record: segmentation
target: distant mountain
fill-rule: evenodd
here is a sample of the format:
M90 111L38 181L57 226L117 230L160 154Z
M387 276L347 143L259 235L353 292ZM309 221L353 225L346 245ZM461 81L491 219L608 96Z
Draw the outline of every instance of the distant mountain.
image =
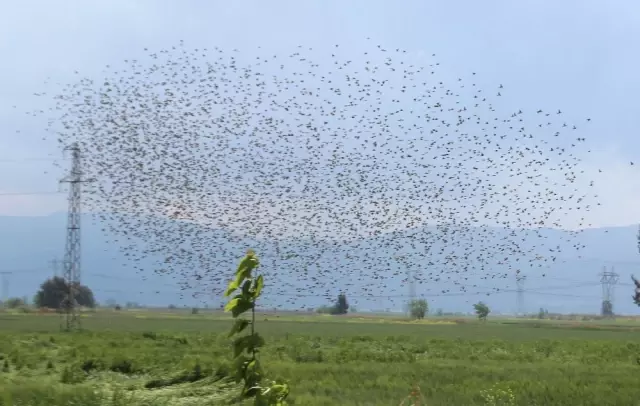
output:
M614 268L620 276L614 303L616 312L636 314L640 311L630 300L632 290L630 274L640 274L640 257L636 245L636 226L584 230L575 240L587 246L580 254L565 241L565 233L558 230L541 230L545 243L537 248L540 252L561 247L557 261L547 269L527 275L524 298L526 311L535 312L542 306L552 311L594 313L599 311L602 292L598 275L605 266ZM175 275L159 275L153 272L155 265L151 259L141 265L143 272L136 273L131 263L91 217L84 215L82 233L83 282L93 289L100 303L112 299L120 303L130 301L150 305L202 306L202 299L181 299L179 281ZM6 278L10 296L32 296L41 282L55 273L49 262L55 257L62 259L65 241L66 213L39 217L0 217L0 271L14 272ZM361 310L399 309L402 299L390 297L407 294L408 289L403 270L399 264L393 262L386 275L366 273L366 261L349 262L347 257L364 258L379 247L379 238L370 238L338 251L321 242L315 243L317 252L324 250L334 252L334 257L326 260L326 266L341 271L332 273L324 270L323 276L305 268L303 263L294 259L281 265L290 267L289 273L283 271L282 275L301 274L296 280L279 279L292 293L299 290L307 294L314 294L311 278L335 278L335 283L325 280L321 285L338 289L346 284L346 293L361 291L366 282L360 275L365 274L372 278L379 277L385 289L373 292L377 298L353 297L349 301ZM487 302L495 312L511 313L516 310L515 280L490 279L472 265L472 272L447 275L435 282L427 278L416 286L416 293L427 295L432 310L439 308L449 311L471 312L471 304L481 300ZM266 295L265 302L268 306L314 307L327 302L322 289L318 296L295 300L279 295ZM244 248L260 242L236 241L223 241L219 231L210 248L211 256L227 250L240 256ZM291 239L281 243L282 252L298 252L301 241ZM424 274L439 274L438 266L425 264L420 268ZM538 245L537 241L521 233L523 247ZM207 299L210 305L218 306L222 298L217 294ZM493 287L507 290L490 296L481 293ZM464 296L454 282L469 287ZM233 258L229 258L227 274L235 265ZM507 234L509 230L497 230L496 237ZM491 246L491 242L475 241L470 243ZM497 264L488 274L501 272ZM502 254L495 252L497 263ZM441 241L435 245L444 246L447 242Z

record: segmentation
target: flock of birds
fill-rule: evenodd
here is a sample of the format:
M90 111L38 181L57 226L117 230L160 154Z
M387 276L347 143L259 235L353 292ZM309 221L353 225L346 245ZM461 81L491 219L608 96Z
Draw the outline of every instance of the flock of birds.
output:
M406 301L406 285L415 282L421 292L448 295L483 290L497 292L500 278L513 281L534 273L542 275L569 250L580 251L579 231L550 231L566 227L565 219L575 219L574 229L586 227L584 216L598 202L579 163L587 150L579 128L589 123L567 123L561 110L513 110L503 105L503 85L487 91L474 84L475 72L464 78L452 78L438 65L408 52L373 45L358 56L337 46L325 53L300 46L288 55L270 55L261 50L251 54L221 49L189 49L182 43L169 49L146 53L118 68L107 67L100 78L85 78L66 86L56 98L55 111L60 113L48 128L63 146L78 145L83 158L82 176L96 181L85 189L83 203L123 253L138 271L173 275L186 292L220 296L240 256L250 247L258 251L268 286L264 288L274 307L305 307L310 297L332 300L342 291L349 297L386 296Z

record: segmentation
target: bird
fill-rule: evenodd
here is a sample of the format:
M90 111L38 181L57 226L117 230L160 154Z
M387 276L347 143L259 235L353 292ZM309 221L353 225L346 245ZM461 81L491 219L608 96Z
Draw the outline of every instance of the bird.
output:
M100 78L86 77L61 86L47 131L63 146L75 143L82 150L83 174L96 180L84 203L113 246L122 252L136 272L172 276L185 294L221 296L234 264L248 247L257 251L266 280L265 297L271 307L307 308L310 301L329 301L343 291L350 299L368 303L405 301L407 285L416 284L425 297L488 295L510 290L518 274L550 273L549 266L561 267L561 253L585 249L577 231L562 232L562 243L548 241L547 228L562 228L564 219L596 205L598 196L577 187L592 182L580 170L581 157L562 128L568 125L532 110L499 108L489 94L462 76L450 84L438 60L426 63L399 47L387 50L378 45L340 56L339 43L323 51L302 44L286 52L229 50L216 46L209 49L192 49L182 42L172 47L141 50L145 57L107 66ZM578 229L589 226L581 219Z

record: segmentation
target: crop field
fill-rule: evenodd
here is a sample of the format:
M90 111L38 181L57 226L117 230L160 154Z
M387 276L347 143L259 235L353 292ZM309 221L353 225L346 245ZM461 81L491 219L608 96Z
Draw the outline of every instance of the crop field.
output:
M634 320L578 322L495 318L484 323L468 318L453 319L437 318L414 322L388 316L328 316L309 314L259 314L257 329L267 341L260 356L268 376L285 378L291 385L290 403L296 405L400 405L416 385L428 405L537 405L541 406L560 405L640 405L640 323ZM239 390L230 377L230 340L227 333L232 324L231 317L217 312L193 313L177 311L104 311L83 315L81 332L63 333L59 331L60 316L52 315L0 313L0 405L114 405L222 405L231 403Z

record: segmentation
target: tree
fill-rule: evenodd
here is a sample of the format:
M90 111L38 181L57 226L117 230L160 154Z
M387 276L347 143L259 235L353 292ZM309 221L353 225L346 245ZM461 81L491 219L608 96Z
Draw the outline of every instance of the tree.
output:
M335 306L326 305L322 305L315 309L316 313L323 314L333 314Z
M41 284L40 289L36 294L34 298L34 304L39 307L45 307L49 308L60 309L64 307L68 297L69 287L66 281L60 277L54 277L47 280ZM76 284L74 296L75 300L78 305L92 308L95 307L95 299L92 291L86 285Z
M538 319L544 319L548 317L548 310L544 309L545 308L540 308L538 315Z
M428 312L428 302L424 299L415 299L410 302L409 306L411 317L415 319L423 319Z
M485 321L486 321L487 317L490 312L490 310L488 306L482 302L478 302L480 303L474 304L474 309L476 314L480 320Z
M606 300L602 302L601 313L601 315L606 317L610 317L614 316L612 303L608 300Z
M348 311L349 305L345 294L341 292L338 296L336 303L333 308L331 314L338 315L346 314Z
M14 309L25 306L26 304L27 303L23 300L25 299L17 298L9 298L4 304L6 308Z
M633 298L635 304L639 306L640 306L640 281L639 281L632 276L632 279L636 286L635 291Z

